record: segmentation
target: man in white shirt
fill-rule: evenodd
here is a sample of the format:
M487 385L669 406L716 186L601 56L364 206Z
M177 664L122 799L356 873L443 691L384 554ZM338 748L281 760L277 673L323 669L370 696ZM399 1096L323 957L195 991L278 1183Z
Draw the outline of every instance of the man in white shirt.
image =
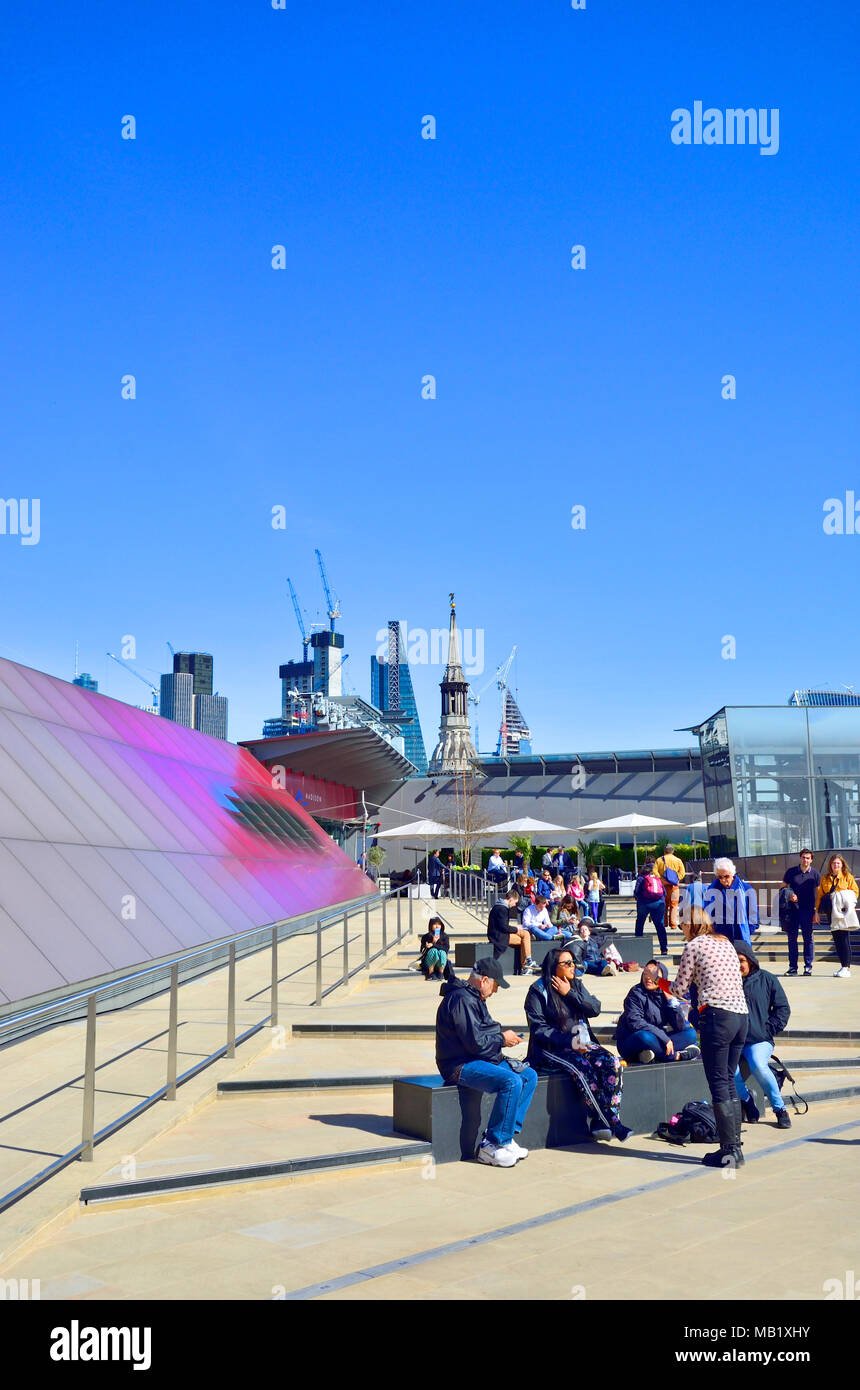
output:
M497 887L501 888L507 880L507 867L501 856L501 849L495 849L488 860L487 877L496 883Z
M562 938L573 935L573 929L553 925L548 913L545 898L537 895L534 904L528 904L524 910L522 920L522 924L529 932L532 937L544 940L551 940L557 937Z

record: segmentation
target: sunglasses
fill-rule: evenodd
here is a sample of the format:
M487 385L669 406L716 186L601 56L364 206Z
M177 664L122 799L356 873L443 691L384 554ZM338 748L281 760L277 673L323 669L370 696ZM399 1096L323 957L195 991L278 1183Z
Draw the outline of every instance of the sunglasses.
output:
M560 966L573 967L575 963L570 959L561 959L557 962Z

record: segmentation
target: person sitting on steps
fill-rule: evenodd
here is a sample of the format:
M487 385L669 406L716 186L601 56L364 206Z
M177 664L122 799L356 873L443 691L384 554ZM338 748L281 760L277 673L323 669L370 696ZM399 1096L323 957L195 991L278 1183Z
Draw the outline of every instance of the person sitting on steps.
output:
M520 970L524 972L532 967L531 950L531 937L527 928L518 924L516 915L519 896L517 889L511 889L504 898L494 904L489 913L487 933L488 939L493 948L494 958L500 957L509 946L513 946L519 953Z
M616 1043L620 1056L628 1062L635 1061L645 1064L658 1060L662 1062L692 1060L701 1056L696 1041L696 1032L683 1018L683 1010L678 1007L679 1002L664 992L660 985L660 970L656 964L645 965L640 980L626 995L616 1031Z
M761 968L752 947L743 941L736 941L735 946L738 956L749 1017L747 1036L741 1054L775 1112L778 1129L791 1128L791 1122L775 1076L769 1066L776 1036L784 1030L790 1017L790 1006L784 990L776 976ZM744 1118L749 1123L756 1123L760 1118L760 1113L738 1066L734 1079Z
M449 962L450 945L443 920L437 916L429 920L427 930L420 939L421 952L419 958L419 965L425 980L451 978L451 971Z
M536 1071L568 1074L585 1105L590 1136L595 1140L627 1139L632 1131L620 1121L622 1070L617 1059L597 1042L587 1020L600 1014L600 1003L575 976L575 960L567 945L551 948L544 960L540 979L532 985L526 997L525 1008L529 1026L528 1062Z

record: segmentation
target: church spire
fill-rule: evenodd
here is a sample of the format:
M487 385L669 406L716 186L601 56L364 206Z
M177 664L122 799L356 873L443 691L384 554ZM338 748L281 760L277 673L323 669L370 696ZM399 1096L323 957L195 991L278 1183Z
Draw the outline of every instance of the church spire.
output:
M478 756L471 739L468 714L468 685L462 669L454 596L451 592L448 661L441 685L441 715L439 740L429 766L430 775L472 770Z

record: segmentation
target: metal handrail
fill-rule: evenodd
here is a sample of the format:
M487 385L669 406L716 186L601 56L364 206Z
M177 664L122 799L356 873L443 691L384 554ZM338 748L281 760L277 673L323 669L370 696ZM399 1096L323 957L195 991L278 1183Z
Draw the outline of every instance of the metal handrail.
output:
M217 942L165 959L158 963L105 982L104 984L74 993L22 1013L0 1017L0 1033L15 1026L51 1013L66 1010L75 1004L88 1001L92 995L120 989L148 975L157 974L218 950L219 947L229 948L269 930L278 930L293 923L309 923L342 916L343 908L322 914L306 913L294 918L283 919L278 923L252 928L230 939ZM364 905L379 901L383 894L373 894L353 901L349 910L356 910ZM297 927L287 935L302 935L314 929L313 925ZM212 966L219 969L222 962Z
M347 906L250 930L225 943L228 970L226 1015L228 1032L225 1043L177 1077L179 965L212 950L204 947L94 989L76 994L4 1020L5 1027L69 1007L73 1003L86 1000L87 1008L81 1142L0 1199L0 1214L75 1160L92 1161L95 1147L160 1100L175 1101L177 1088L220 1058L235 1056L235 1047L278 1018L278 946L283 938L279 929L293 922L306 922L313 916L313 925L288 932L289 937L317 932L316 958L298 968L302 970L316 966L315 1004L319 1006L324 998L413 931L413 899L409 895L408 924L402 925L400 898L409 889L406 884L382 894L367 895ZM170 972L166 1083L101 1129L95 1130L96 1025L99 995L120 985L167 968ZM236 944L265 932L271 939L248 951L245 959L269 948L272 953L270 1010L263 1018L236 1035ZM322 933L337 921L343 923L343 975L323 992L321 985ZM349 969L349 918L359 912L364 914L364 961ZM383 947L371 957L370 953L369 915L372 904L381 903L383 918ZM388 940L385 930L385 908L388 898L397 897L397 934Z

